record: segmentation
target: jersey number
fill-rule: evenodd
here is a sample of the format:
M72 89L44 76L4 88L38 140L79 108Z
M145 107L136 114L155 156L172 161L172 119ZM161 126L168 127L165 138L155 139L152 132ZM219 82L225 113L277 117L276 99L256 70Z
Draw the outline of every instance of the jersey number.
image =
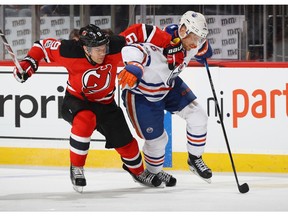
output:
M49 46L51 50L57 50L58 48L61 43L58 41L52 41L48 40L45 44L45 48L49 48Z
M130 33L132 34L128 34L126 37L126 41L128 45L129 45L138 41L137 36L136 37L135 33Z

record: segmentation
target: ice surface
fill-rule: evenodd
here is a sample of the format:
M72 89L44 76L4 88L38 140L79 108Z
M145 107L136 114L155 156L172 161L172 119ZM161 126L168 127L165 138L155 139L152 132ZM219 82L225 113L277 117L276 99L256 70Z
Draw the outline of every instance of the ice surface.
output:
M129 174L123 170L107 169L86 169L85 176L86 174L87 184L82 194L76 193L72 187L69 175L69 168L52 168L42 167L38 168L18 167L2 167L0 169L0 212L19 212L23 211L28 212L60 212L64 211L79 212L89 212L93 211L110 212L141 212L145 211L158 212L188 212L192 211L223 212L231 211L235 212L256 211L263 212L268 211L279 212L288 211L288 174L272 174L238 173L238 177L240 184L247 183L251 190L245 194L239 193L233 173L214 173L211 184L207 183L189 171L167 171L177 177L177 184L175 187L157 188L150 188L142 186L134 182Z

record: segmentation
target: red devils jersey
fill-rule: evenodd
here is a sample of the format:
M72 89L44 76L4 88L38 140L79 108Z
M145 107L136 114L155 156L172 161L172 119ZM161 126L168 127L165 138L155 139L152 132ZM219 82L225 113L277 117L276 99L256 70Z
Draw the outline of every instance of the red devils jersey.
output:
M67 91L78 98L85 100L94 101L104 103L109 103L114 99L115 83L117 68L119 62L122 61L121 50L125 45L137 42L149 42L161 47L166 47L170 42L171 36L167 33L154 26L142 24L135 24L130 27L119 35L111 36L109 37L110 41L109 46L109 54L106 55L102 64L92 65L87 59L83 49L79 41L71 40L64 40L60 41L55 39L49 38L35 42L33 46L27 54L38 62L44 58L48 63L52 62L56 62L66 68L68 72Z
M124 36L126 39L127 44L131 44L136 42L139 43L145 42L154 44L156 46L165 48L169 45L172 38L172 36L158 28L159 27L149 25L141 24L134 24L125 30L124 32L120 33L120 35Z

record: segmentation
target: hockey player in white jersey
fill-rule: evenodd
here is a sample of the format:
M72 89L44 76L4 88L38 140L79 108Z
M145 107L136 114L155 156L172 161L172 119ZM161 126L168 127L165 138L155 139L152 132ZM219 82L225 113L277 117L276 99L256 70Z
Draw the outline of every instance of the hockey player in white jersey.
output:
M168 53L164 50L150 43L134 44L126 46L122 49L122 56L125 67L118 75L119 84L123 90L122 97L129 117L139 137L143 138L145 141L143 148L146 168L152 173L157 174L158 178L168 186L176 186L176 179L171 175L162 170L165 156L165 147L168 141L168 137L164 127L164 110L168 111L181 117L186 121L187 147L188 153L188 165L191 171L205 180L210 183L212 175L212 171L204 162L202 158L206 142L208 116L197 101L196 97L192 91L178 75L179 75L194 56L201 64L207 58L212 57L212 50L206 38L208 33L207 24L205 18L202 14L192 11L187 11L181 18L179 25L174 24L166 27L164 30L171 34L175 47L174 51L170 49Z

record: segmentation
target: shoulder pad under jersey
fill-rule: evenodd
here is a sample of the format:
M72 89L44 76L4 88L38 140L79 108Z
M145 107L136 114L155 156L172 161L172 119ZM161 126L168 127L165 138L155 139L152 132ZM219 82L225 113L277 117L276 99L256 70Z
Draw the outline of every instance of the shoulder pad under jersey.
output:
M122 48L125 46L126 42L125 37L118 35L111 35L113 36L109 36L109 54L113 54L120 53Z
M173 24L166 26L163 30L172 36L172 39L175 39L173 38L178 37L178 25L176 24Z
M62 57L69 58L85 58L85 54L83 49L79 41L73 40L63 40L61 41L60 50L60 54Z

